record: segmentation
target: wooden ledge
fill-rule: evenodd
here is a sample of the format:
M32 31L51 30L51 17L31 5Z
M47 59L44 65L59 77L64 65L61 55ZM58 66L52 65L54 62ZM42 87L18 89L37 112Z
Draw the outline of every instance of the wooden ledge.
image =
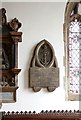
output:
M8 86L4 87L0 87L0 92L15 92L18 88L18 86Z

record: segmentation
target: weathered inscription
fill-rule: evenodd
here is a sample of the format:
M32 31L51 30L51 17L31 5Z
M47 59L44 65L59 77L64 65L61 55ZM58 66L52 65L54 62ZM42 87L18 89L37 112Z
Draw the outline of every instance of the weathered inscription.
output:
M38 87L36 86L45 87L51 86L49 87L53 86L52 87L54 86L58 87L58 83L59 77L58 79L59 69L57 68L30 68L30 75L31 73L30 80L30 86L33 87Z

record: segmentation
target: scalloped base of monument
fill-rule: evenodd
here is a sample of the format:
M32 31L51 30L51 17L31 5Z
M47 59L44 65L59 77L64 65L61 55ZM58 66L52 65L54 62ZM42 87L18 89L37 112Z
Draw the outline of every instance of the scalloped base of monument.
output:
M40 87L33 87L33 91L35 92L39 92L43 87L42 86ZM49 86L51 87L46 87L49 92L53 92L56 88L57 87Z
M41 89L41 87L33 87L33 91L35 92L39 92Z
M57 87L47 87L47 89L49 92L53 92L56 88Z

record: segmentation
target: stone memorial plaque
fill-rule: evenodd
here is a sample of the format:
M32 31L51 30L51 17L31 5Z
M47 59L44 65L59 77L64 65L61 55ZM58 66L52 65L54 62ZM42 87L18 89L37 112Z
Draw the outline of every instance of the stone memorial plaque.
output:
M44 40L40 42L39 42L36 47L34 53L31 63L29 71L29 83L30 87L32 87L35 92L41 91L40 90L42 87L44 88L48 88L46 89L51 92L55 90L59 85L59 70L57 62L54 51L52 46L48 41Z
M59 77L58 79L59 69L57 68L52 68L54 67L50 68L30 68L30 75L31 73L30 79L30 83L31 87L38 87L36 86L45 87L49 87L47 86L52 87L54 87L52 86L57 87L58 87L58 81Z

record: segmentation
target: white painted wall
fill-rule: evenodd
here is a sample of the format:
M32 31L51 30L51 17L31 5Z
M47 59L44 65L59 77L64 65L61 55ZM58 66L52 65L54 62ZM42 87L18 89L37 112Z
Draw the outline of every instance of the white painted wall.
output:
M63 39L63 28L64 12L66 3L62 2L57 2L59 3L53 2L24 2L15 2L11 3L7 2L5 2L1 5L6 9L7 13L8 19L9 22L12 18L16 17L21 21L22 25L21 29L19 30L23 32L23 34L22 43L19 43L19 68L23 69L22 70L18 77L19 77L19 81L18 82L19 88L17 91L17 102L15 103L9 103L3 104L1 111L5 110L6 111L29 111L29 110L39 112L42 110L63 110L61 109L68 110L78 110L79 108L79 102L67 101L65 101L65 93L63 87L63 78L64 74L63 59L64 52ZM55 91L50 93L46 89L42 89L41 91L36 93L34 92L33 92L31 88L28 88L28 73L29 65L31 58L34 46L41 40L42 40L45 39L47 40L53 45L57 59L59 68L60 68L60 85Z

